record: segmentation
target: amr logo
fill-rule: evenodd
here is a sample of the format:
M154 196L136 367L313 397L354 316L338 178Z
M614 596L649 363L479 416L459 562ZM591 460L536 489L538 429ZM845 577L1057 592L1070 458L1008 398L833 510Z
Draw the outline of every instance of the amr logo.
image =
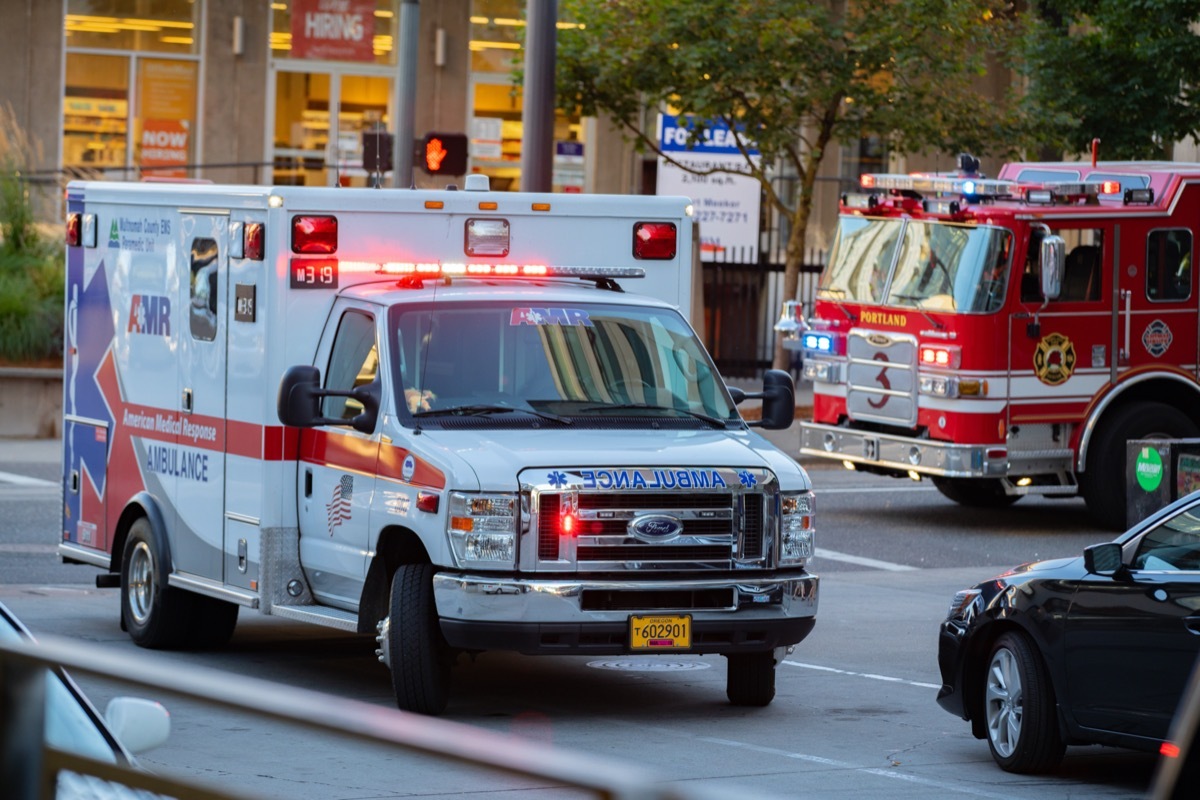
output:
M876 352L872 359L879 361L885 364L880 370L876 377L876 381L886 392L891 390L890 382L887 375L887 365L889 361L886 354L882 352ZM883 394L878 401L868 399L867 402L872 408L881 409L885 406L889 399L889 394Z

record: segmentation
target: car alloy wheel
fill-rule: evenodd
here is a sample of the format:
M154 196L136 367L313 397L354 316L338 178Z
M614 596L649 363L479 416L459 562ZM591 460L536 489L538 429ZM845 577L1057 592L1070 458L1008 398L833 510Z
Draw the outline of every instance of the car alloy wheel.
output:
M989 739L998 754L1005 758L1013 756L1020 738L1024 703L1020 672L1014 654L1006 648L999 648L993 655L988 668L985 692L985 712Z

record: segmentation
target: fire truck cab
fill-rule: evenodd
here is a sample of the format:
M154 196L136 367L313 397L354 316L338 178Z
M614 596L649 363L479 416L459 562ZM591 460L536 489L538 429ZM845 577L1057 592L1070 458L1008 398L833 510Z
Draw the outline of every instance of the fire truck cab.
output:
M691 207L687 199L491 192L484 176L469 176L463 191L76 182L67 191L63 560L102 567L97 584L121 588L122 627L143 647L203 647L229 639L241 608L374 636L401 708L437 714L446 704L455 656L497 648L533 654L721 654L728 659L727 695L737 705L765 705L773 699L775 663L814 626L818 580L806 567L813 553L813 497L807 473L753 430L735 408L746 396L763 399L761 426L787 428L796 408L790 375L770 371L760 394L727 388L685 316L693 292Z
M842 196L836 237L808 319L785 308L785 345L803 351L804 374L814 385L814 419L801 423L801 454L843 462L850 469L930 480L945 496L967 506L1002 507L1030 494L1060 497L1082 495L1095 522L1113 529L1126 528L1126 440L1188 437L1200 434L1200 384L1197 380L1199 294L1193 272L1196 232L1200 222L1200 164L1135 162L1009 163L994 180L977 175L968 156L955 174L863 174L860 192Z

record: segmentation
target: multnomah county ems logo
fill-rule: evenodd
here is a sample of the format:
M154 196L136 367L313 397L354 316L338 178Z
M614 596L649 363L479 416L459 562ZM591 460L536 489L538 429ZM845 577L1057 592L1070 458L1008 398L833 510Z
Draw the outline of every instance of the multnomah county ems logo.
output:
M1059 385L1069 379L1075 366L1076 357L1073 345L1069 338L1057 333L1052 333L1042 338L1038 345L1033 357L1035 373L1039 380L1048 385Z

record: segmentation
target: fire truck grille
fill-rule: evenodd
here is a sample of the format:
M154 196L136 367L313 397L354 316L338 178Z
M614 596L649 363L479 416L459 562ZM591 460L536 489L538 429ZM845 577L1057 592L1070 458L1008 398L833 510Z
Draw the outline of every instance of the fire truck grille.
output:
M855 330L850 333L847 342L848 369L847 380L847 409L851 419L914 427L917 419L917 351L916 340L912 335Z
M569 531L564 530L564 495L552 492L539 493L536 506L536 553L540 563L572 561L578 567L599 570L646 569L729 569L741 562L760 562L766 555L764 496L761 492L735 493L580 492L576 496ZM643 515L667 515L678 521L680 529L662 541L636 537L631 530L632 523Z

